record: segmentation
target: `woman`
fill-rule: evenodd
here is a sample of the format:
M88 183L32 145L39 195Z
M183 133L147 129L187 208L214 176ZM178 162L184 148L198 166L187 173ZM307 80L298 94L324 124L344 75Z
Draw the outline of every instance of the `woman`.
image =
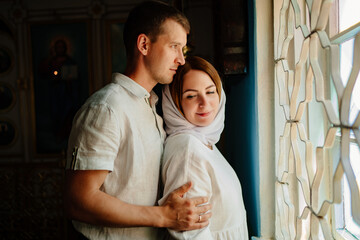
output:
M241 186L236 174L229 164L219 151L215 145L218 141L224 127L225 95L222 89L220 77L214 67L207 61L199 57L188 57L184 66L180 67L172 83L164 88L162 108L168 136L166 140L162 166L162 178L164 185L164 197L158 202L162 203L170 192L188 181L192 181L194 185L185 196L189 198L200 196L208 196L212 205L212 215L209 226L203 229L183 232L169 231L171 235L177 239L216 239L237 240L248 239L248 235L246 219L246 213L243 202ZM202 221L200 215L198 221Z

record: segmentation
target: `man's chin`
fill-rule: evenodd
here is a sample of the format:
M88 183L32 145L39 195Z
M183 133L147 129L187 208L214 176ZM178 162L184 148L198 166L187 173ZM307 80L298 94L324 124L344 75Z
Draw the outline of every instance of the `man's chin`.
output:
M173 78L169 79L162 79L157 82L160 84L164 84L162 85L169 84L173 81Z

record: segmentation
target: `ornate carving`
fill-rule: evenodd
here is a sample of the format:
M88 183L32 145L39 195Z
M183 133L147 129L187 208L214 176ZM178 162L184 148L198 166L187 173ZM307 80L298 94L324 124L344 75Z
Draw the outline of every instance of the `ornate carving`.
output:
M0 210L2 216L0 222L0 235L6 239L65 239L65 230L66 224L63 212L62 190L63 186L64 170L55 164L25 164L20 165L0 166L0 187L3 193L0 197Z
M340 52L338 38L330 40L326 31L330 10L333 0L283 0L278 10L279 16L278 38L275 47L275 76L278 87L278 93L279 105L283 108L285 123L283 133L280 137L278 160L276 168L277 179L276 186L276 239L334 239L333 226L335 221L330 210L333 205L342 201L342 181L345 176L348 182L351 196L351 213L354 220L360 225L360 188L350 161L350 135L352 131L355 136L355 144L360 145L360 115L358 111L355 121L350 121L350 107L355 83L359 80L358 76L360 68L360 41L359 24L355 25L357 30L352 36L354 39L352 68L348 81L341 81L339 64ZM332 82L337 98L337 106L329 95L329 87ZM316 117L312 116L316 111L304 111L315 106L320 110ZM330 157L329 151L334 151L335 148L339 156L334 155ZM339 143L335 144L336 135L341 132L337 138Z

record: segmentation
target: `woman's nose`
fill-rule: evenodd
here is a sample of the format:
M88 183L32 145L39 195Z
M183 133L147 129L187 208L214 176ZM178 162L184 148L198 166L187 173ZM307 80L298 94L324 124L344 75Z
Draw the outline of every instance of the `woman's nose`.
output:
M206 97L202 96L200 96L199 99L199 107L203 108L204 107L206 106L207 102L207 101Z

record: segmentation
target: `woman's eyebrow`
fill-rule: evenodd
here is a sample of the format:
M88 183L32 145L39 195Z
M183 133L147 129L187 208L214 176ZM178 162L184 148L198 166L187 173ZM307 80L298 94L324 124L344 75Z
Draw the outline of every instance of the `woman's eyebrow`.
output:
M215 87L215 85L213 84L209 86L205 89L208 89L212 87Z
M186 89L183 93L183 94L190 91L198 92L198 90L194 89ZM210 88L215 87L215 85L213 84L205 88L206 90Z
M197 90L193 89L186 89L183 93L183 94L187 92L192 91L197 92Z

